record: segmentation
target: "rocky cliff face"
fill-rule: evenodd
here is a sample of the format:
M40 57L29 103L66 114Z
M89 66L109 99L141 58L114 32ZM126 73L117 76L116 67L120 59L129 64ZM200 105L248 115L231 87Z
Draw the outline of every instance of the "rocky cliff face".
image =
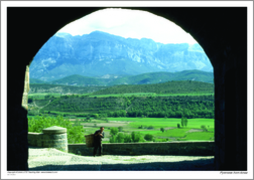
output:
M32 78L48 81L65 77L70 75L77 74L85 76L100 77L107 74L120 75L135 75L150 72L158 72L160 71L173 72L194 69L213 72L212 65L201 47L197 44L193 45L185 44L164 44L155 42L150 39L142 38L141 40L129 38L125 39L125 38L98 31L95 31L87 35L77 36L72 36L66 33L55 34L40 50L35 57L30 67L30 74Z

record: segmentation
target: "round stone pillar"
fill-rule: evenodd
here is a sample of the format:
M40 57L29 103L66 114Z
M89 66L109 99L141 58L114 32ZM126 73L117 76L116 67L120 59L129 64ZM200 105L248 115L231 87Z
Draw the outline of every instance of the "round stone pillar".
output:
M67 133L67 129L65 128L60 127L56 126L52 126L54 127L48 127L50 128L43 129L43 147L53 148L66 152L68 152L68 148Z

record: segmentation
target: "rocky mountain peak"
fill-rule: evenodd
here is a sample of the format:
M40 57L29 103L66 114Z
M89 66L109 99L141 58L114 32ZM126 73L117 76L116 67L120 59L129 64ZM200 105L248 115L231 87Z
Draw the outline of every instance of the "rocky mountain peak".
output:
M30 74L31 78L49 81L58 79L75 74L86 76L95 77L103 76L108 74L112 74L116 76L135 75L152 72L158 72L162 71L167 72L173 72L196 69L199 70L212 72L213 68L208 58L202 48L197 44L193 45L185 44L164 44L155 42L151 39L144 38L140 39L126 38L99 31L94 31L89 34L85 34L81 36L73 36L67 33L58 33L50 38L38 52L30 66Z

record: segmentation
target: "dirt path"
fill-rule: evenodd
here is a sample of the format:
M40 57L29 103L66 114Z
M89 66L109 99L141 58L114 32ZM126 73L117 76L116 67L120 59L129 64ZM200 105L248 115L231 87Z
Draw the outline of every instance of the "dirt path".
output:
M203 132L203 130L201 129L192 129L188 131L187 132L187 133L198 132Z

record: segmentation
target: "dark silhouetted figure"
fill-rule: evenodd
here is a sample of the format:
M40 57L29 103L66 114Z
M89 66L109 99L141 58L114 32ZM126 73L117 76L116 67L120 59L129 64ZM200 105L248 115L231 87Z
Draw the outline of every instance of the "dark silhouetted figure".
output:
M102 145L101 141L102 143L102 138L104 138L104 131L103 133L104 127L100 127L100 130L97 130L94 134L94 147L93 156L95 156L98 148L99 148L99 156L101 156L102 150Z

